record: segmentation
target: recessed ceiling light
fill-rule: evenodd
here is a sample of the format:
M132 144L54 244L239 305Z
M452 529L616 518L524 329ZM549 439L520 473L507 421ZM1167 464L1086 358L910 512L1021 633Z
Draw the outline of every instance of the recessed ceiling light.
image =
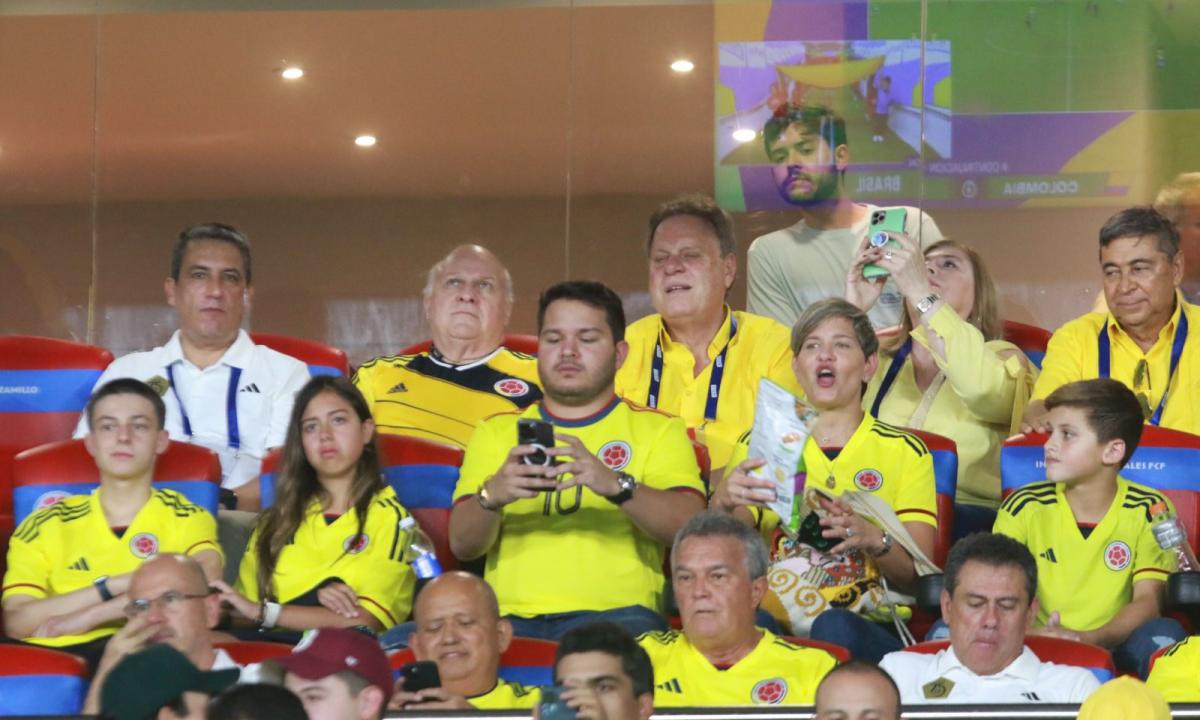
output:
M295 80L304 76L304 71L302 68L295 66L290 66L283 69L281 73L282 78L289 80Z
M377 139L374 135L364 134L356 137L354 141L357 146L362 147L371 147L377 144Z
M740 143L745 143L754 140L757 134L754 130L747 128L740 128L731 133L734 140Z
M684 73L688 73L694 70L695 66L692 61L685 59L678 59L671 63L670 67L674 72L683 74Z

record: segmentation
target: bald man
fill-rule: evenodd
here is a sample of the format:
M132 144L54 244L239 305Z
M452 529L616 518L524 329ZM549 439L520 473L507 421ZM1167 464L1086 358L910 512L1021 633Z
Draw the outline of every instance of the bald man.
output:
M428 352L376 358L360 366L352 379L369 405L380 433L412 436L464 449L478 421L493 414L522 409L541 398L535 357L501 347L512 309L513 293L510 273L493 254L477 244L458 246L430 269L423 293L424 311L433 344Z
M508 682L497 676L500 658L512 639L512 627L509 621L501 618L496 595L488 584L477 576L457 570L435 578L418 595L414 609L416 630L409 636L409 643L417 660L432 661L438 665L441 687L411 692L405 692L401 679L389 707L393 709L480 709L489 710L530 709L537 703L538 693L519 684Z

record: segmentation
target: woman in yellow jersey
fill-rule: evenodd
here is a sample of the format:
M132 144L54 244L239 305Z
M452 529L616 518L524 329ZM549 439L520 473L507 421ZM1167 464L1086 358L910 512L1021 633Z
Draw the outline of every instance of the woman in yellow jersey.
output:
M920 439L896 427L878 421L862 410L861 398L866 382L876 370L878 341L866 313L843 299L830 298L811 305L797 322L792 334L793 368L809 403L820 412L803 452L805 481L835 497L849 490L871 493L889 504L918 547L929 557L933 554L937 522L932 457ZM824 503L825 516L811 539L815 546L827 541L833 545L824 550L829 556L856 554L869 556L893 589L912 590L916 580L913 558L887 534L849 509L841 500ZM764 506L774 498L774 481L754 478L747 472L763 464L763 459L747 458L748 444L741 443L731 458L732 473L718 483L709 505L729 511L747 523L770 531L780 519ZM863 619L833 602L811 622L811 637L843 645L857 657L877 661L887 652L901 649L901 642L892 628Z
M847 276L847 299L868 311L880 295L884 278L863 279L863 266L872 262L889 270L906 302L900 335L885 341L880 362L863 399L863 407L884 422L939 434L956 441L959 467L954 529L956 537L991 529L1001 497L1000 451L1005 438L1019 432L1019 424L1037 372L1019 348L1004 340L995 287L980 255L965 245L948 239L935 243L921 253L914 241L898 235L899 248L866 247L858 255Z
M346 378L318 375L298 393L281 458L275 504L262 514L243 557L236 590L218 582L223 598L237 613L235 620L264 629L302 630L319 627L365 625L379 631L405 620L410 612L414 581L407 550L410 523L401 524L409 515L383 478L374 441L374 424L361 394Z

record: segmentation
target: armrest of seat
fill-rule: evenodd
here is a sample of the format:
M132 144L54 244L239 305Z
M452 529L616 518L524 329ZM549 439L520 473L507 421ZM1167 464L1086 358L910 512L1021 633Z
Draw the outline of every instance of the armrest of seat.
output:
M937 617L941 617L940 599L945 579L943 574L937 573L922 576L918 578L915 596L917 609Z

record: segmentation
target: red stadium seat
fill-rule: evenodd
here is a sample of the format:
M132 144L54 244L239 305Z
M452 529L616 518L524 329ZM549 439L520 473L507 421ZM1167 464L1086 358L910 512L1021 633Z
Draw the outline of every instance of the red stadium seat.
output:
M3 645L0 651L0 716L20 716L79 715L89 684L86 663L77 656L53 649L24 645Z
M1051 332L1039 327L1018 322L1005 320L1003 324L1004 339L1020 348L1035 366L1040 368L1046 352Z
M1089 669L1102 683L1113 678L1117 672L1109 651L1095 645L1054 637L1030 635L1025 638L1025 645L1042 661ZM950 640L939 640L923 642L904 648L904 652L912 652L926 654L935 654L950 646Z
M324 375L349 376L349 366L346 353L338 348L326 344L304 339L280 335L261 333L251 333L251 338L256 344L263 345L306 363L312 376Z
M9 335L0 338L0 532L13 528L11 458L22 450L46 443L70 438L95 384L103 371L113 360L112 353L99 347L51 338Z
M557 643L551 641L514 636L508 648L501 656L498 674L502 679L528 686L554 685L553 672ZM404 664L415 662L415 657L410 647L392 652L388 657L395 675Z
M506 335L502 342L502 346L517 352L537 356L537 337L532 335L518 335ZM415 354L428 351L433 344L429 339L402 349L398 354L403 355Z
M812 639L793 636L782 636L784 640L796 645L824 650L828 652L836 658L839 664L847 662L851 659L851 655L849 651L841 645Z
M89 494L99 484L99 470L80 438L47 444L21 452L13 461L13 495L16 523L20 522L35 510L51 505L69 495ZM218 456L207 448L171 440L166 452L158 458L155 468L155 486L173 489L187 497L190 501L207 509L215 516L217 512L221 476Z
M954 504L956 492L958 463L956 443L948 438L924 431L907 428L906 430L920 438L926 445L932 454L935 474L937 520L938 524L933 561L938 567L943 567L953 540Z
M214 647L225 651L237 665L245 665L257 663L290 654L294 648L290 645L280 643L260 641L238 641L232 642L217 643Z

